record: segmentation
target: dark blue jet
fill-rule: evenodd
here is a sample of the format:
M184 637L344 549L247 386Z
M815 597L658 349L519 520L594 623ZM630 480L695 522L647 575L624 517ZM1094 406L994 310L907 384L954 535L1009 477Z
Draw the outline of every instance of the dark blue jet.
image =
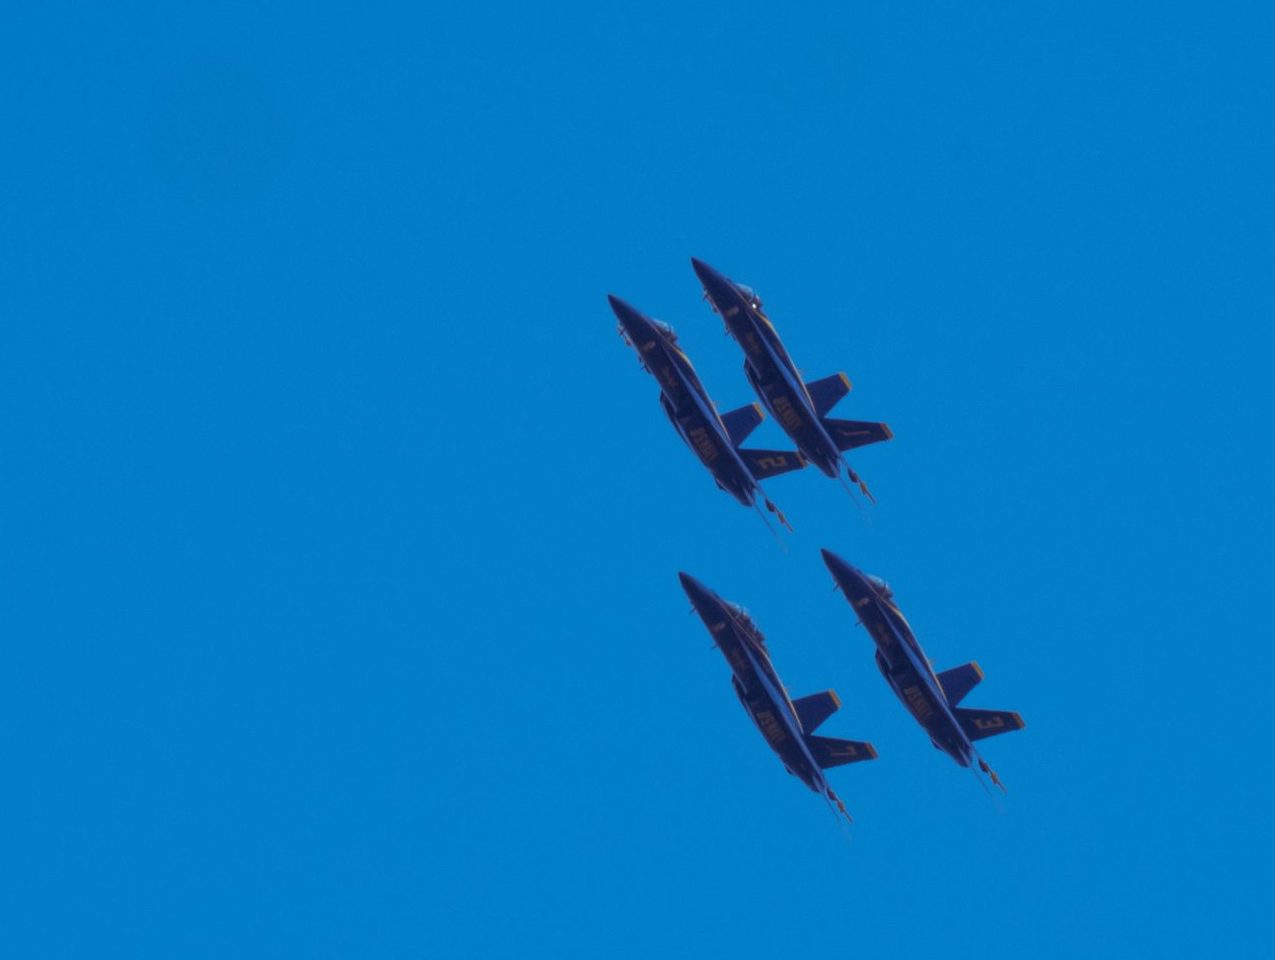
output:
M825 549L822 555L836 582L876 644L876 663L892 690L929 735L935 747L950 755L961 767L970 767L975 761L997 786L1004 786L974 747L974 741L1024 728L1024 721L1017 712L963 708L957 705L984 677L981 669L975 661L936 674L895 603L889 586L882 579L866 574Z
M712 474L718 486L732 495L743 505L755 507L758 496L786 527L787 521L760 487L761 480L805 467L805 461L798 452L740 448L741 444L762 421L764 414L755 403L719 415L670 325L647 317L619 298L609 295L610 304L618 319L621 336L638 354L641 365L657 379L661 388L660 403L677 432Z
M826 797L849 819L845 806L830 787L822 771L828 768L878 757L870 743L815 736L813 731L841 706L835 692L830 690L791 701L775 671L763 635L743 608L722 598L687 573L678 573L683 587L732 671L732 685L743 706L789 773L798 777L809 789Z
M805 458L829 477L839 477L843 464L849 478L872 500L871 492L843 457L843 451L892 438L891 429L884 423L841 420L825 416L852 388L844 372L805 384L762 307L762 300L750 289L727 278L704 262L692 257L692 265L703 286L706 298L725 322L728 331L745 351L745 373L762 401Z

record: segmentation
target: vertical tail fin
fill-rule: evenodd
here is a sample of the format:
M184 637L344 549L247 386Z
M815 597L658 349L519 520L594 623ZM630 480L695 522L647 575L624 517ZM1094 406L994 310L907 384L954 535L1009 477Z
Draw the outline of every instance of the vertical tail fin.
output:
M737 447L746 440L749 436L764 419L764 414L759 404L754 403L721 414L722 421L732 444Z
M825 769L846 764L876 759L878 755L872 743L808 735L804 737L813 757L821 769Z
M840 702L834 690L829 690L824 692L803 697L792 702L804 733L811 734L830 716L840 708Z
M822 422L831 438L841 452L873 443L889 440L894 436L886 423L844 420L832 418L824 418Z
M1005 711L964 708L955 708L953 713L971 742L1025 728L1025 723L1020 714L1012 711Z
M785 473L804 468L807 462L799 452L738 448L737 452L756 480L764 480Z
M983 679L983 672L977 663L973 661L939 673L937 677L950 705L954 707Z
M822 418L851 390L851 384L849 378L843 373L838 373L831 376L805 383L818 416Z

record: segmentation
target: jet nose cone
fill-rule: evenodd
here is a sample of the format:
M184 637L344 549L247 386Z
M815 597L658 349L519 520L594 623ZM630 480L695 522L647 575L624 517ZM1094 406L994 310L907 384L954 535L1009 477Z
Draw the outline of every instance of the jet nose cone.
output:
M858 601L865 599L883 599L892 603L892 595L888 586L879 578L866 573L827 550L822 550L823 559L837 584L847 599L858 607Z
M683 572L678 572L679 579L685 592L697 610L702 610L714 600L713 592L690 574Z
M722 275L711 266L698 258L692 257L691 261L693 269L701 281L706 287L722 283L726 280Z
M744 295L735 283L706 263L696 258L692 258L692 265L703 287L705 293L719 313L744 300Z
M644 315L621 298L608 293L608 299L611 307L619 321L621 328L632 342L644 341L650 338L650 323Z
M838 580L849 577L858 577L859 573L856 569L838 556L827 549L822 549L821 554L825 564Z
M696 578L685 572L679 572L678 576L684 590L689 594L693 592L703 592L705 588Z
M612 310L620 320L624 320L636 313L633 307L620 298L612 294L608 294L608 300Z

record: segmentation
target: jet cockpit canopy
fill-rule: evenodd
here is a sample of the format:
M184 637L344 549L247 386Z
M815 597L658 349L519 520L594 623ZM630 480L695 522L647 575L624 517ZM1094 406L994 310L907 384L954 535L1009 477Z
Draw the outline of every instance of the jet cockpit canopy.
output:
M750 630L764 648L766 640L746 609L740 605L732 602L726 601L726 605L738 621L749 630Z
M736 284L739 290L745 297L752 306L756 309L762 309L762 300L758 294L752 288L742 284Z
M668 324L658 319L652 319L652 324L665 336L675 344L678 339L677 335L673 328Z
M893 600L893 593L891 588L887 582L878 576L867 574L866 577L874 587L886 600Z

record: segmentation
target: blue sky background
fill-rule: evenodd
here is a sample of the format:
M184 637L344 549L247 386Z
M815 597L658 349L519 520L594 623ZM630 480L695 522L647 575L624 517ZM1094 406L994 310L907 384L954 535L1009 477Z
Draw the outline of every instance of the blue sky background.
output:
M760 5L275 5L270 9L154 4L91 12L76 4L12 10L0 45L1 201L0 748L0 936L10 957L487 957L1271 955L1270 601L1272 352L1272 13L1269 4L831 5L788 15ZM865 512L813 471L768 484L796 528L788 553L709 480L663 419L653 385L615 335L608 291L672 323L723 408L751 401L738 350L699 297L691 254L758 288L797 362L811 378L845 370L856 384L838 415L889 421L897 439L854 458L881 504ZM876 673L869 646L819 560L821 546L885 576L939 668L977 658L988 676L969 704L1021 710L1029 728L985 749L1011 790L1001 811L917 729ZM875 741L882 759L830 775L858 819L848 843L819 800L786 775L734 701L726 668L678 588L681 568L752 609L795 696L834 686L844 707L821 732ZM783 444L772 422L755 443Z

